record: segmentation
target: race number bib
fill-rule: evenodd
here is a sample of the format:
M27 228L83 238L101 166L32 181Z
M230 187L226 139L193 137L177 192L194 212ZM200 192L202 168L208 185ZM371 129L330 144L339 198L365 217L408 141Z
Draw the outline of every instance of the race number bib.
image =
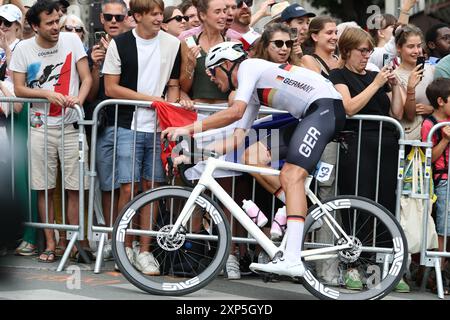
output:
M329 180L334 167L333 165L327 163L321 162L320 161L317 165L316 170L315 177L317 181L321 182L325 182Z

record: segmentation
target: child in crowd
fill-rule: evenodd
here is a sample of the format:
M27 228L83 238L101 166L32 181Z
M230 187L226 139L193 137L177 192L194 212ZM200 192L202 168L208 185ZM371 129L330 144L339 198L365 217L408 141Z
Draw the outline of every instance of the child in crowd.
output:
M432 141L434 146L432 150L433 178L435 189L435 194L437 195L436 208L436 222L438 237L439 251L443 251L445 238L445 221L447 218L447 235L450 235L450 215L445 213L448 178L449 144L450 142L450 126L445 126L434 134ZM450 79L439 78L435 80L427 87L426 94L434 109L433 114L426 118L423 124L421 133L423 141L426 141L431 129L436 123L450 121ZM443 272L442 277L444 284L444 293L449 295L449 275ZM442 270L445 270L445 257L442 261Z

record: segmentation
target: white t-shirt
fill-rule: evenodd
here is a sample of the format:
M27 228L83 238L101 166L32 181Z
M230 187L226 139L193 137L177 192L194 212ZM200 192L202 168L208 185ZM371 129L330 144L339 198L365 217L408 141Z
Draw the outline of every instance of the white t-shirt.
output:
M76 64L79 60L87 56L80 38L76 34L67 32L61 32L57 43L54 47L46 49L39 46L36 41L35 37L22 41L18 43L12 56L10 70L12 71L26 74L26 84L29 88L49 90L57 92L67 96L78 96L80 84L79 76L77 71ZM54 126L61 125L63 109L51 103L46 123L50 126ZM64 122L66 124L75 123L78 119L76 111L70 108L66 108ZM32 113L38 112L45 115L45 104L33 104L32 109ZM45 122L45 116L41 117Z
M2 49L0 47L0 67L2 67L7 61L6 52ZM5 77L5 81L8 81L12 83L12 74L8 66L7 67ZM13 52L16 46L20 41L20 39L15 39L9 46L9 47L12 53Z
M157 95L160 77L161 65L160 37L159 33L155 38L148 40L142 38L138 36L135 30L132 31L136 39L136 43L138 54L138 71L137 92L153 96ZM144 132L155 132L155 110L148 108L139 108L134 114L131 129L137 128L137 131ZM121 63L120 58L116 44L113 39L109 45L108 49L103 67L103 74L121 75Z
M308 108L314 101L325 98L338 99L343 99L330 81L319 74L308 69L303 68L290 65L283 65L277 64L261 59L248 59L241 63L238 73L238 86L235 97L235 101L242 101L248 104L245 112L237 127L247 129L251 127L258 114L260 105L264 105L270 107L281 110L286 110L295 118L300 119Z

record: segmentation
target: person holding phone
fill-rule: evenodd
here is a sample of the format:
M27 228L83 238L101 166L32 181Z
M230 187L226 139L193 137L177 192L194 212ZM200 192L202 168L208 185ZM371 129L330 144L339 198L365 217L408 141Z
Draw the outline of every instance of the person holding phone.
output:
M434 67L425 63L423 48L424 39L422 31L417 27L413 25L407 25L397 29L395 35L395 41L398 54L402 61L400 65L394 72L402 88L404 105L404 116L401 122L405 130L407 140L421 140L420 132L424 116L431 114L433 112L433 108L426 95L426 88L434 80Z

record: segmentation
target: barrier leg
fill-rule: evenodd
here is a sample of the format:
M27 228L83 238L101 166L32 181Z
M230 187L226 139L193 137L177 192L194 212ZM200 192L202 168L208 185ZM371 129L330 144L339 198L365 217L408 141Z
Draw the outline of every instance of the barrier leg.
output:
M440 299L444 299L443 284L441 270L441 258L435 258L434 260L436 276L436 282L437 286L438 296Z
M100 238L97 251L97 255L95 264L94 271L95 274L99 274L100 273L103 260L103 250L105 242L106 234L104 233L102 233L100 237Z
M59 272L63 271L65 265L68 259L74 245L77 240L78 235L79 233L78 232L74 232L72 235L72 236L68 245L67 246L65 251L62 257L57 269L57 272Z

